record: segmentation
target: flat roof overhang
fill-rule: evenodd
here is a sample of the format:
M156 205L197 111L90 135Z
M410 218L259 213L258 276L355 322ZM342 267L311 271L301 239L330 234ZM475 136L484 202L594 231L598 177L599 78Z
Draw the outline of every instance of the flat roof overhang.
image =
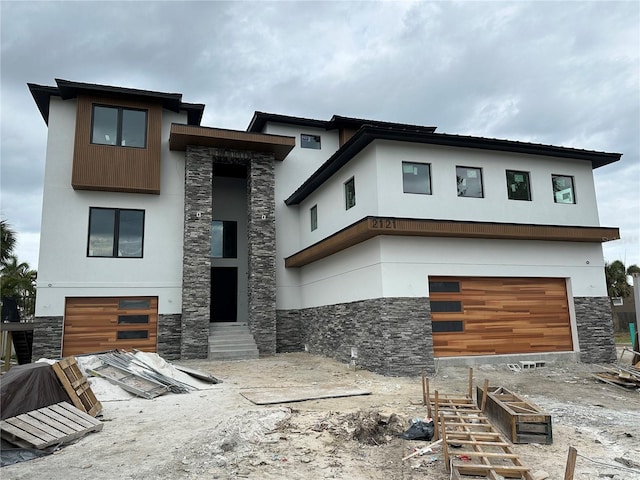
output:
M380 235L463 238L517 240L532 240L599 243L620 239L619 229L612 227L589 227L499 223L441 220L429 220L368 216L317 243L285 258L285 267L290 268L301 267Z
M295 146L295 137L256 133L207 127L178 124L171 124L169 143L171 151L186 151L187 145L236 150L241 150L272 154L276 160L283 161Z

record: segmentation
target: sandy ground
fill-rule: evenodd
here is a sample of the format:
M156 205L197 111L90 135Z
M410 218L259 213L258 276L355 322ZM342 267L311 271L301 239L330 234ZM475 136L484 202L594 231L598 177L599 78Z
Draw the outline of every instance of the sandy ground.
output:
M46 457L4 467L0 471L2 480L77 479L109 480L120 479L325 479L448 479L441 450L402 462L403 457L427 443L402 439L397 435L407 428L411 419L425 416L420 378L385 377L316 356L301 353L280 355L253 361L223 362L183 361L178 363L210 373L225 383L185 394L168 394L149 400L134 397L127 400L102 400L104 429L99 433L92 433ZM598 367L582 364L548 364L542 368L514 373L504 365L487 365L474 367L474 383L481 386L486 377L493 386L503 386L528 399L553 416L553 445L528 444L512 446L523 462L535 472L546 471L549 479L563 479L569 446L573 446L579 451L574 479L640 480L640 471L627 469L615 457L640 462L640 392L621 389L596 381L589 374ZM267 406L255 405L242 396L240 392L311 386L344 386L371 391L370 395L307 401ZM441 367L430 381L431 389L444 393L467 393L468 369L464 367ZM378 427L374 435L367 428L373 420Z

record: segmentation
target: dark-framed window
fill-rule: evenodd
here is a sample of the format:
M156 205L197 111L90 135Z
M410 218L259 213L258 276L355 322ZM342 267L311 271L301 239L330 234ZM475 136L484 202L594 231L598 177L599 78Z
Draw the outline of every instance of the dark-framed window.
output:
M91 143L95 144L142 148L146 148L147 138L147 119L148 115L146 110L94 104L92 114Z
M321 137L318 135L305 134L301 134L301 148L316 149L321 149Z
M552 182L554 198L554 203L571 204L576 204L575 195L574 178L571 176L553 174L552 177Z
M139 258L143 258L144 230L144 220L145 214L144 210L90 207L89 218L89 227L87 253L87 257Z
M461 320L449 320L445 321L432 321L432 333L445 333L460 332L464 332L464 322Z
M226 221L216 220L212 222L211 237L211 257L216 258L237 258L237 221Z
M456 166L457 188L457 196L462 197L483 198L482 168L472 167Z
M508 198L512 200L520 200L531 201L530 181L529 172L522 171L506 170L506 177Z
M351 208L356 205L355 181L354 177L350 178L344 185L345 197L345 209L347 210Z
M310 209L310 213L311 231L317 230L318 226L317 205L315 205Z
M431 167L429 163L402 162L403 190L404 193L426 194L431 196L431 177L430 173Z

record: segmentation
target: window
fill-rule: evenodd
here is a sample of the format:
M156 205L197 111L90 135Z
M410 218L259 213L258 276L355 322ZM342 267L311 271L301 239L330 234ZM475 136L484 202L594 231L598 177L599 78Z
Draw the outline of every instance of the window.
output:
M431 300L430 303L431 312L437 313L448 312L462 312L462 301L451 301L447 300L439 301Z
M321 149L321 138L319 135L301 134L301 148L316 149Z
M439 292L447 293L454 292L460 292L460 285L458 281L429 281L429 291L434 293Z
M464 325L463 321L459 320L454 320L452 321L432 321L432 332L436 333L464 332Z
M356 205L355 186L355 181L353 177L344 184L345 194L345 206L347 210L351 208Z
M131 210L108 208L102 208L90 207L89 234L87 256L92 257L117 257L142 258L143 254L144 210Z
M554 203L575 204L574 184L573 177L560 175L552 175L552 181L554 197Z
M512 200L521 200L530 201L531 197L529 176L529 172L507 170L506 173L508 198Z
M237 258L237 222L233 221L212 221L211 240L211 257L216 258Z
M430 164L422 163L402 162L403 188L403 192L406 193L425 194L430 195L431 193Z
M130 324L149 323L149 315L118 315L118 324Z
M117 331L117 340L140 339L149 339L149 330L125 330L123 331Z
M143 110L106 106L94 105L93 108L91 143L95 144L145 148L146 146L147 128L147 111Z
M317 209L317 205L314 205L310 210L311 231L312 231L316 230L318 226Z
M482 173L481 168L468 167L464 167L456 166L457 186L458 197L468 197L483 198Z

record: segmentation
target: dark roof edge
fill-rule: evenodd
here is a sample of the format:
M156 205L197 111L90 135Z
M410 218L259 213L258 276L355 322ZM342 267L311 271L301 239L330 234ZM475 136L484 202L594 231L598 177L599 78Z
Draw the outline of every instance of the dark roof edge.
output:
M469 148L503 151L590 161L593 169L616 162L621 158L622 154L602 152L564 147L507 140L436 133L390 129L373 126L363 126L360 130L311 175L294 193L285 200L286 205L296 205L300 203L369 144L374 140L378 139Z
M256 133L261 133L265 126L268 122L283 123L291 125L304 126L316 128L327 129L329 122L321 120L277 114L255 111L252 120L247 128L247 132Z
M80 93L86 93L108 95L120 97L141 98L160 103L167 109L175 112L186 111L189 124L199 125L205 108L204 104L182 103L182 94L176 93L168 93L103 85L85 83L56 79L57 87L45 86L29 83L27 84L46 124L48 124L49 110L49 103L51 96L58 96L65 100L75 98Z

